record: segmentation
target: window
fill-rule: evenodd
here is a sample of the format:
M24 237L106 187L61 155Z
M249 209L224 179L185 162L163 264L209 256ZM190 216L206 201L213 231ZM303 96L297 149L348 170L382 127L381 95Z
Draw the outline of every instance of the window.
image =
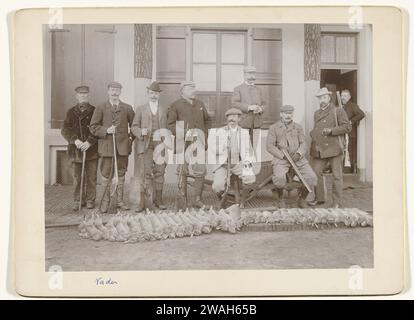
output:
M357 34L351 33L323 33L321 39L321 63L327 65L357 65Z
M193 40L192 45L192 78L196 85L198 91L211 92L215 92L218 94L221 92L232 92L234 88L243 81L243 67L246 63L246 32L216 31L194 31L192 35Z

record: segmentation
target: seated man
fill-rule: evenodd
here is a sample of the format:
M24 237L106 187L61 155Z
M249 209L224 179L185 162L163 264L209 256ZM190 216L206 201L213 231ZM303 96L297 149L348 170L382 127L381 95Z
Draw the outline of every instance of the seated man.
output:
M307 147L302 127L292 120L294 107L289 105L283 105L280 110L280 120L278 121L269 128L267 140L267 151L274 156L273 165L273 182L276 188L280 207L287 207L283 198L283 190L287 183L286 174L289 170L291 166L284 154L282 150L286 150L293 160L304 178L312 189L317 183L317 177L308 162L305 156L307 151ZM306 198L308 194L308 190L303 186L301 187L298 206L302 208L307 207Z
M253 149L250 142L249 131L240 127L239 124L240 117L242 113L239 109L231 108L225 114L227 122L226 126L218 129L215 135L211 135L215 140L218 135L219 138L216 150L216 153L218 157L218 165L213 171L213 180L212 189L221 198L227 187L227 170L231 170L229 174L234 174L238 176L244 185L248 185L254 183L256 179L253 170L253 163L255 162L255 158L253 154Z

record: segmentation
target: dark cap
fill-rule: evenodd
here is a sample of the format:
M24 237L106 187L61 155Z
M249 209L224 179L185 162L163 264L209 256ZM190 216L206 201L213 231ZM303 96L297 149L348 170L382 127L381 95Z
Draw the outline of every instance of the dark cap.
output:
M80 93L89 93L89 87L84 85L80 86L79 86L75 88L75 92Z
M294 111L294 107L290 105L284 105L280 108L280 112L288 112L292 113Z
M118 82L112 81L114 82L110 82L108 85L108 89L112 87L113 88L117 88L121 89L122 87L122 85Z
M228 109L225 113L225 115L226 117L230 115L240 115L242 114L241 110L240 110L236 108L232 108Z

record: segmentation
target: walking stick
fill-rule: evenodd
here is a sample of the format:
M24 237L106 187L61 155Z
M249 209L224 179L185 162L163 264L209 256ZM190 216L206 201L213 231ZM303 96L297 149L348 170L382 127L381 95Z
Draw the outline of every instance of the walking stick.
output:
M113 182L115 185L115 186L111 193L111 197L116 191L117 187L119 178L118 174L118 170L116 150L116 144L115 131L112 136L113 144L113 148L114 156L113 154L114 160L114 178Z
M84 178L85 165L86 157L86 151L83 151L82 160L81 178L80 187L80 198L79 207L79 211L81 211L82 205L83 192Z
M113 160L114 166L113 171L114 177L112 181L114 185L114 187L110 195L111 197L110 205L111 205L112 199L117 190L119 177L118 174L118 173L117 154L115 153L117 152L116 147L116 142L115 131L112 136L113 144Z
M224 192L221 196L220 203L220 208L224 208L224 205L226 200L230 185L231 181L231 145L230 132L228 132L227 141L227 162L226 181L226 187Z

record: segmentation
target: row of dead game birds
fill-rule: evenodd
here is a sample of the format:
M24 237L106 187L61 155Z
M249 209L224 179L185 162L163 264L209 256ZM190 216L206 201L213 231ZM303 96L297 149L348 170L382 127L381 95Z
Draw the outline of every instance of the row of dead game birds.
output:
M127 214L120 212L110 218L105 224L97 210L91 213L79 224L79 233L80 237L97 241L102 240L124 242L129 243L176 238L197 236L210 233L214 230L219 230L231 233L237 233L244 225L263 223L286 225L293 225L298 224L312 226L316 228L321 224L335 226L360 227L373 226L372 216L365 212L358 209L328 209L320 208L312 209L308 208L304 209L291 208L287 209L279 209L275 211L265 211L245 210L241 211L237 204L228 208L217 211L212 208L208 210L204 209L173 212L155 212L148 211L144 213L132 214Z

